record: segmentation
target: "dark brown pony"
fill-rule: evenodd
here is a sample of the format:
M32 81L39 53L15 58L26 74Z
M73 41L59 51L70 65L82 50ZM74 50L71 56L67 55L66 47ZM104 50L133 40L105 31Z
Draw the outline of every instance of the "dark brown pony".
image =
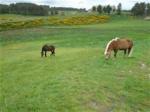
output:
M122 39L116 38L114 39L113 39L110 41L108 43L105 50L104 54L106 59L110 58L112 50L113 52L114 50L114 57L118 56L117 55L118 50L123 50L124 51L124 55L126 55L127 52L128 56L132 55L131 54L131 51L133 46L133 42L131 40L127 39Z
M47 56L47 51L50 51L51 53L51 55L55 55L55 46L46 44L42 47L41 54L41 56L42 58L44 54L46 58Z

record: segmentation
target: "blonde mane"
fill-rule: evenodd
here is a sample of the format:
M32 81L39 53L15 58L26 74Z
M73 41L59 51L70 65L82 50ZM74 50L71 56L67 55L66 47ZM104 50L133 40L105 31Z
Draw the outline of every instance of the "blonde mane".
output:
M120 38L117 37L109 41L106 47L104 54L105 56L107 53L107 52L109 45L114 41L116 41Z
M114 39L116 41L120 39L121 38L117 37Z

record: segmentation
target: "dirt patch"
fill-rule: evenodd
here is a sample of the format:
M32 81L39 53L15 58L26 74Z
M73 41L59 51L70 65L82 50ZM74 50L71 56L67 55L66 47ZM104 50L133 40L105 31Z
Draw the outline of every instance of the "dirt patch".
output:
M90 101L86 104L88 108L93 109L91 110L96 110L98 112L109 112L110 109L107 105L103 104L102 103L95 100L91 100L93 101Z
M140 63L140 68L143 69L147 68L147 65L144 63Z

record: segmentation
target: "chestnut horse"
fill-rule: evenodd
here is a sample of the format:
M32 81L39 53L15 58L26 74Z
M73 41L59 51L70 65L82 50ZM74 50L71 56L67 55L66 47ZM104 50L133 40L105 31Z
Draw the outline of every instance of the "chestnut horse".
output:
M55 46L46 44L42 47L41 56L42 58L44 54L46 58L47 56L47 51L50 51L51 53L51 55L55 55Z
M112 50L113 52L114 50L114 57L118 56L117 55L118 50L123 50L124 51L124 55L126 55L126 52L128 52L128 56L132 55L131 54L131 51L133 46L133 42L131 40L127 39L122 39L117 38L113 39L110 41L108 43L105 50L104 54L106 59L110 58Z

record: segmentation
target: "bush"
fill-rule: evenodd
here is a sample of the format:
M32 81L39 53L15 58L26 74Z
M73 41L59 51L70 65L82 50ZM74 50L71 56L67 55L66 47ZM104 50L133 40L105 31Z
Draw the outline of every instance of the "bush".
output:
M87 16L83 16L73 17L63 18L63 19L56 17L50 17L47 19L37 19L25 21L20 21L14 22L9 20L9 19L5 21L7 22L0 23L0 30L15 29L26 28L31 27L35 27L43 25L53 25L57 26L62 25L84 25L89 24L104 23L108 21L109 20L109 16L105 16L93 15L89 15Z
M51 24L58 25L84 25L89 24L102 23L107 22L109 20L109 16L103 16L93 15L89 15L91 16L77 17L71 17L62 19L54 18L50 18L49 17L48 22L51 26Z
M0 26L1 29L0 30L14 29L17 29L31 27L40 26L44 24L44 20L42 19L34 19L36 20L23 21L13 22L9 22L1 23Z

